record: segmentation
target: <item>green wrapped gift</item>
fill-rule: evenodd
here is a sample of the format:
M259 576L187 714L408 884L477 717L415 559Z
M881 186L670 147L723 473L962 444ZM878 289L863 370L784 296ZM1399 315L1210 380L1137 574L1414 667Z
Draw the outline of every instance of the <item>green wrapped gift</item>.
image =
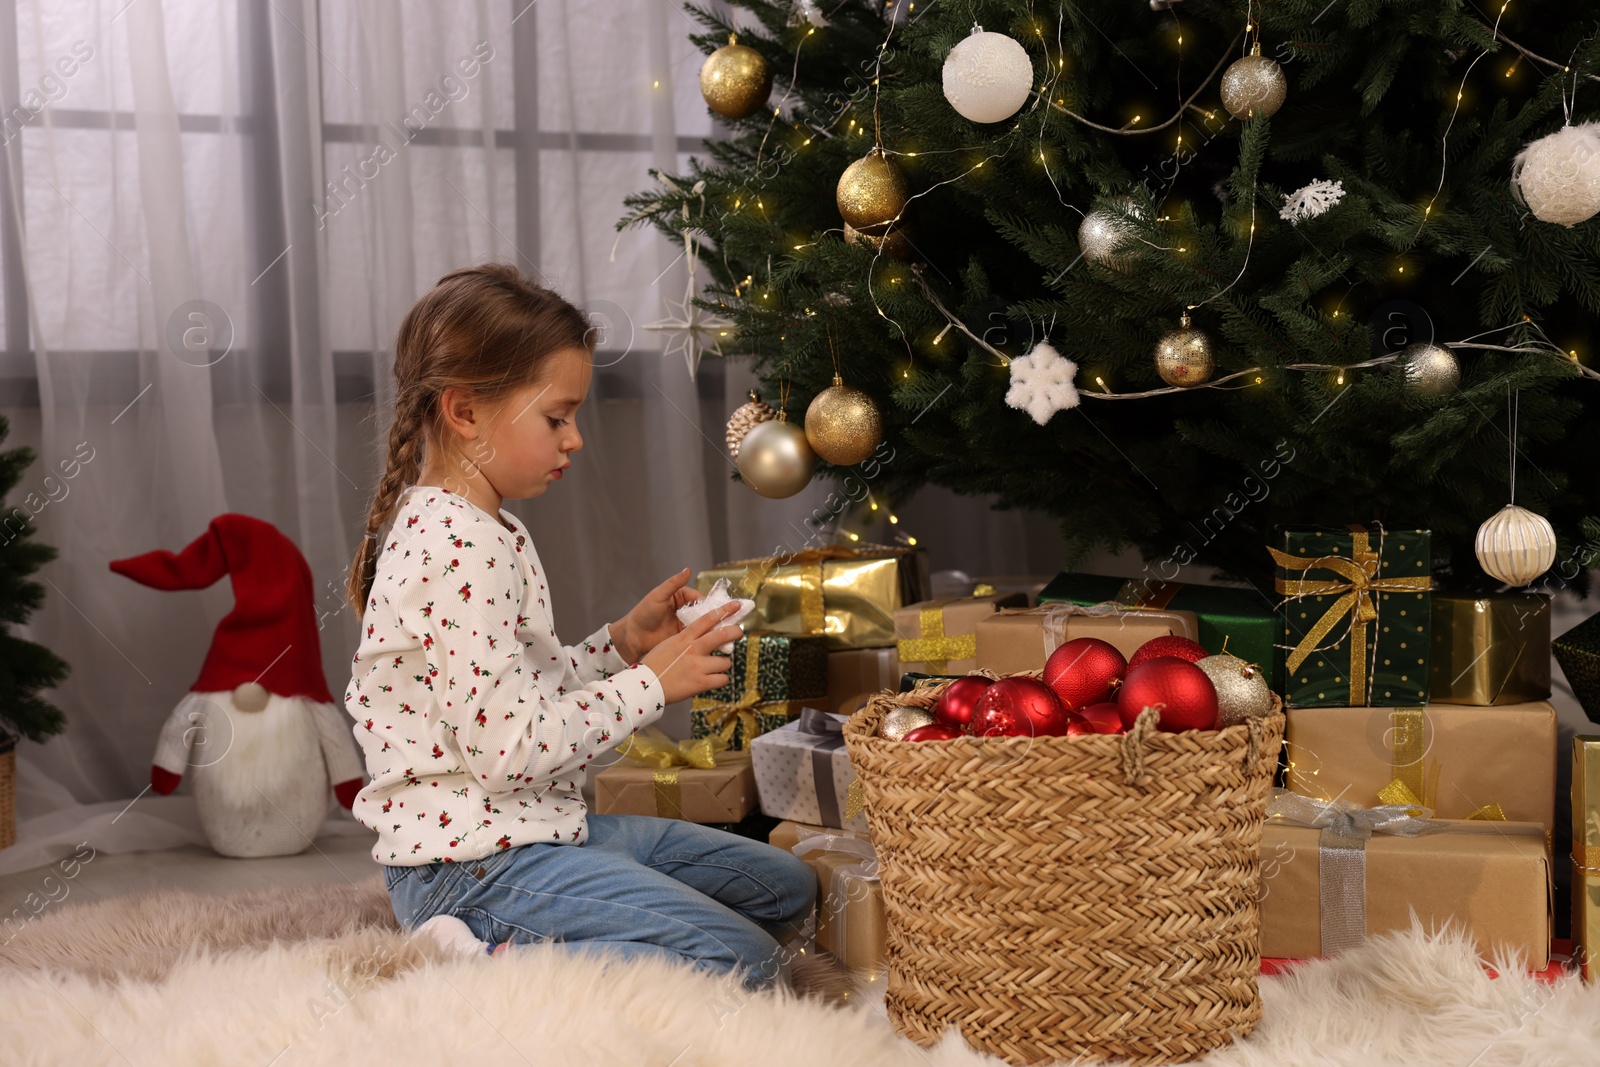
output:
M1199 625L1198 641L1211 653L1221 653L1226 642L1227 652L1257 665L1274 678L1283 654L1275 647L1282 627L1276 618L1274 602L1252 589L1215 587L1148 579L1128 579L1064 572L1057 575L1038 596L1040 605L1057 602L1085 605L1114 602L1130 609L1189 611L1196 615Z
M1280 688L1289 707L1414 706L1428 704L1431 633L1431 540L1429 530L1386 531L1377 523L1344 527L1287 526L1278 528L1281 549L1268 547L1277 568L1276 590L1286 598L1281 608L1285 655Z
M691 704L691 737L698 738L713 733L721 734L732 749L742 750L749 739L793 720L804 702L825 699L828 691L828 640L822 635L799 635L756 630L738 639L730 656L729 683L695 697Z
M1584 711L1591 721L1600 723L1600 615L1595 615L1568 630L1552 642L1553 653Z

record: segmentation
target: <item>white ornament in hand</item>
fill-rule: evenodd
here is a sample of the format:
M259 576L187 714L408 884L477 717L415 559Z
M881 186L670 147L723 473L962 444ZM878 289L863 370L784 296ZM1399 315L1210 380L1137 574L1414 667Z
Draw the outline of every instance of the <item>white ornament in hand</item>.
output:
M754 599L734 598L729 594L729 581L725 578L719 578L708 593L700 599L676 609L676 615L681 624L686 627L705 614L719 609L732 602L738 603L741 607L721 625L737 624L755 608ZM718 651L723 654L732 654L734 642L728 642L718 647Z
M1079 395L1073 383L1078 367L1073 361L1062 356L1047 342L1039 342L1029 354L1013 359L1010 364L1010 387L1004 399L1008 405L1028 412L1038 424L1044 425L1055 412L1079 406Z

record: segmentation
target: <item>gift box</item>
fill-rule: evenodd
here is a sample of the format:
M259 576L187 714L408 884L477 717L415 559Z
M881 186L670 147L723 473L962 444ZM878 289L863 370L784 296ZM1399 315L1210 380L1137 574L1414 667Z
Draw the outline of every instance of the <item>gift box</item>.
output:
M1175 610L1193 613L1199 627L1194 639L1213 653L1227 652L1258 666L1273 679L1282 654L1276 647L1282 629L1275 613L1276 604L1256 590L1206 586L1152 579L1125 579L1062 572L1038 595L1040 605L1062 602L1088 606L1110 601L1131 610Z
M825 710L847 715L859 708L869 696L886 688L893 690L901 677L897 648L832 650L828 652L828 687Z
M1428 530L1387 531L1377 524L1344 528L1297 526L1279 528L1281 549L1268 547L1277 568L1276 590L1283 595L1281 644L1287 648L1279 688L1287 707L1408 706L1428 704L1431 615L1431 538Z
M976 669L976 627L979 621L1001 608L1027 607L1027 596L1019 593L1001 594L990 592L981 586L975 595L934 599L903 607L894 614L898 642L899 671L939 674L964 674Z
M719 824L740 822L756 809L757 793L750 753L726 751L715 754L713 766L672 765L658 766L626 758L600 771L595 778L595 812L599 814L626 814L676 818L695 823Z
M1558 743L1556 710L1546 701L1494 707L1322 708L1288 710L1285 734L1287 761L1285 784L1295 793L1324 800L1344 800L1367 806L1387 804L1426 806L1440 819L1481 819L1539 823L1548 832L1554 825Z
M1573 957L1585 982L1591 981L1600 970L1594 962L1595 953L1600 952L1600 735L1579 735L1573 738L1572 753L1571 825L1573 830L1572 851L1572 939L1574 943Z
M719 576L729 578L737 596L754 598L753 626L781 633L825 636L829 649L892 647L896 642L893 614L898 608L927 598L928 572L926 554L919 550L895 546L865 545L815 548L762 559L735 561L699 573L695 584L702 593L708 591Z
M798 720L757 737L750 743L761 810L769 816L813 825L834 826L865 833L867 826L860 785L845 749L842 729L844 718L809 707L803 709Z
M805 838L828 835L855 837L871 839L867 831L857 831L802 823L791 820L781 820L771 829L766 839L768 843L788 851Z
M976 666L1004 675L1043 668L1050 653L1064 641L1084 637L1096 637L1113 644L1126 657L1150 639L1175 635L1197 640L1198 624L1194 613L1174 610L1120 610L1109 604L1088 607L1067 603L1055 603L1031 608L1001 609L980 619L976 627Z
M888 933L875 853L868 839L856 834L785 822L776 827L768 842L793 852L810 866L818 878L815 943L849 968L875 970L882 965Z
M1432 703L1490 706L1548 699L1550 695L1551 601L1547 594L1506 593L1472 597L1434 593L1431 598L1431 647L1429 665L1429 692Z
M1595 615L1570 629L1552 642L1553 654L1584 711L1591 721L1600 722L1600 615Z
M829 655L825 640L819 636L781 634L754 630L735 642L730 658L728 683L693 698L691 705L691 736L696 738L718 734L734 749L746 748L750 738L785 724L797 716L804 702L814 703L826 697L828 690Z
M1270 805L1262 839L1261 956L1302 958L1335 954L1360 944L1367 937L1410 928L1413 911L1427 929L1449 922L1464 930L1487 960L1501 950L1518 951L1533 971L1548 965L1551 931L1548 858L1542 826L1531 823L1415 819L1398 808L1342 813L1316 801L1281 793ZM1377 823L1377 832L1362 827L1365 823Z

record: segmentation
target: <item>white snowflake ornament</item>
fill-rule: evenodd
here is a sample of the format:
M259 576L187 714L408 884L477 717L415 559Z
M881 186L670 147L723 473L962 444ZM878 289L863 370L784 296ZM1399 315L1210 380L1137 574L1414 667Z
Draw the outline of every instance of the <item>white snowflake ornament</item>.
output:
M1006 405L1025 411L1042 427L1055 412L1076 407L1080 401L1074 381L1078 367L1073 361L1062 356L1047 342L1040 342L1026 355L1012 360L1010 364L1010 386L1005 398Z
M1316 180L1286 198L1280 217L1294 224L1320 215L1341 201L1344 194L1341 181Z

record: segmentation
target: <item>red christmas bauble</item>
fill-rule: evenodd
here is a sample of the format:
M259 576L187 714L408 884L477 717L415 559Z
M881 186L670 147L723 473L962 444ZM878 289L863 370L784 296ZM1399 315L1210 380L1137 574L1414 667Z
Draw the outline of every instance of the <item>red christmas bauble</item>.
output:
M963 736L962 728L940 722L936 722L907 732L903 737L902 741L915 742L949 740Z
M1218 702L1215 687L1208 676L1191 662L1175 657L1156 657L1130 669L1116 700L1125 728L1131 729L1144 707L1158 707L1160 711L1159 729L1174 733L1190 729L1213 729L1217 724Z
M1128 660L1128 669L1132 668L1157 657L1173 657L1189 662L1196 662L1212 654L1197 642L1180 636L1163 636L1146 642L1138 648Z
M1076 714L1093 725L1096 732L1111 734L1124 732L1125 728L1117 704L1113 702L1102 702L1080 710Z
M1091 721L1075 713L1069 712L1066 731L1067 736L1074 737L1088 736L1100 732Z
M1076 709L1107 700L1116 682L1124 677L1127 663L1121 652L1108 642L1097 638L1079 638L1065 642L1051 653L1043 670L1042 679L1056 694L1067 708Z
M945 688L933 710L937 722L963 729L970 723L975 705L979 697L993 684L993 680L977 675L969 675L955 680Z
M1042 682L1031 677L1013 677L1002 679L991 684L978 699L971 721L971 731L974 736L1054 736L1066 733L1068 713L1052 689Z

